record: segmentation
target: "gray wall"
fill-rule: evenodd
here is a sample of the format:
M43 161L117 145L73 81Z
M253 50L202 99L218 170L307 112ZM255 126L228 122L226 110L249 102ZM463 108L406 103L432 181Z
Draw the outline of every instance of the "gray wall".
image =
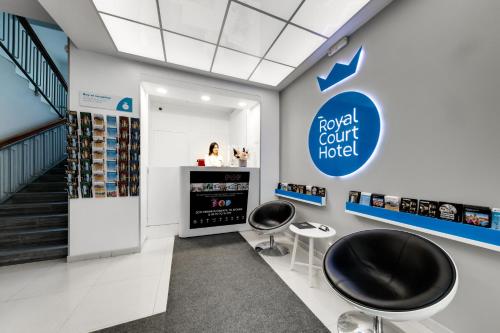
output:
M281 164L281 180L293 183L327 186L328 207L316 207L298 203L298 210L304 219L330 225L337 229L340 236L362 229L392 226L344 214L344 205L349 190L356 190L500 207L500 106L500 63L499 20L500 2L493 0L461 1L445 0L396 0L352 37L349 46L332 58L325 58L281 92ZM309 155L307 141L310 123L322 104L339 92L352 89L363 91L375 96L382 108L385 130L379 153L361 173L346 179L330 178L320 173L313 165ZM436 237L429 237L446 249L456 261L460 276L460 285L456 298L448 308L433 318L455 332L498 332L500 328L500 253ZM349 61L361 44L365 49L365 61L356 77L323 94L319 92L315 76L327 74L336 61ZM322 251L329 244L323 242Z

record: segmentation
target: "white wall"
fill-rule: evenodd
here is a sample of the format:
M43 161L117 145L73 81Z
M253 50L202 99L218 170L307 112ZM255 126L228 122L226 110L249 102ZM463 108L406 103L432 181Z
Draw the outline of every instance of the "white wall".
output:
M261 142L260 127L261 116L261 112L260 103L247 111L247 130L246 147L248 148L249 154L248 167L260 167Z
M179 178L179 166L186 166L195 165L197 159L204 158L208 152L209 142L218 142L226 166L232 162L232 147L248 147L248 134L255 138L260 138L259 107L250 110L246 109L229 111L224 109L217 109L201 106L151 103L149 115L150 119L149 134L149 156L148 209L148 225L159 225L179 223L180 219ZM257 167L260 147L257 140L248 166ZM162 107L162 111L158 111L158 107Z
M179 166L195 165L197 159L203 159L208 153L208 147L211 142L218 142L225 163L228 163L230 137L229 116L229 112L223 111L167 104L163 107L163 111L158 111L157 105L152 105L150 115L150 166L162 166L166 167Z
M149 115L150 119L149 136L149 158L148 208L148 225L158 225L180 223L180 199L179 166L195 165L197 159L203 159L208 152L209 143L218 141L225 163L228 163L230 134L229 121L229 112L225 111L208 109L201 106L190 106L170 104L162 104L163 111L158 111L159 104L151 103Z
M244 147L250 152L247 164L248 167L260 167L260 105L258 104L251 108L236 110L233 111L230 116L230 139L229 139L231 147L237 147L240 149ZM230 153L232 157L232 152L230 152Z
M141 184L149 184L149 174L148 170L149 160L149 135L141 135L140 145L141 149L140 160L140 172L141 178L140 180ZM146 229L148 222L148 211L147 206L149 197L148 194L148 186L140 186L140 240L142 245L146 239ZM140 87L140 106L141 110L149 110L149 96L141 85ZM141 112L140 117L141 133L147 133L149 129L149 112Z
M133 108L135 116L139 116L140 82L161 83L175 80L234 91L244 94L255 96L261 101L262 118L261 123L261 141L266 143L261 152L261 201L273 199L273 189L278 181L279 167L279 96L277 92L170 69L80 50L71 44L70 53L70 84L69 101L70 109L81 111L97 111L78 107L78 91L86 90L122 96L131 96L134 100ZM82 255L105 251L137 248L140 243L139 198L111 198L107 199L86 199L85 205L81 204L85 199L71 200L69 216L70 220L70 255ZM127 216L123 216L119 219L109 219L107 212L111 209L116 211L125 206L128 211ZM144 173L146 165L141 168L141 195L147 188ZM113 199L113 208L100 204ZM140 142L144 142L144 131Z
M0 54L0 141L44 125L49 122L57 120L59 117L56 113L52 111L49 105L41 102L40 96L35 96L33 90L29 89L29 81L15 73L15 65Z

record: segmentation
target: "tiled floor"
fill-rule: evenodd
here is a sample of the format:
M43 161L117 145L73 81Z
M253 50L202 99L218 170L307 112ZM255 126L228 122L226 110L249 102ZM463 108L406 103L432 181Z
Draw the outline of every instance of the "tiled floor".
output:
M0 268L0 332L73 332L87 332L155 314L165 310L168 293L168 286L173 246L173 237L153 239L146 242L142 253L109 258L68 263L62 260L58 260L5 267Z
M5 267L0 268L0 332L14 333L31 332L87 332L152 315L164 311L166 307L174 238L170 236L147 241L142 253L117 257L68 263L59 260ZM332 292L321 274L315 275L314 288L309 287L307 281L307 267L297 266L294 271L289 271L290 255L283 257L264 257L266 261L287 284L332 332L336 332L336 320L340 314L352 308ZM403 323L399 325L409 333L432 333L420 323ZM250 244L254 245L264 239L253 232L241 233ZM297 259L305 262L307 257L306 251L299 249ZM288 243L291 249L291 240L285 237L278 237L278 241Z

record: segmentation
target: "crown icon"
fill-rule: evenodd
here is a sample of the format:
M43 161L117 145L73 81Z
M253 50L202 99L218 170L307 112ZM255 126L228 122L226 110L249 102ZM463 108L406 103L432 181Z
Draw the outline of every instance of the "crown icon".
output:
M360 47L356 54L352 59L349 64L345 64L337 63L335 64L326 78L321 77L317 77L318 82L321 92L322 92L356 73L359 61L362 51L363 47Z

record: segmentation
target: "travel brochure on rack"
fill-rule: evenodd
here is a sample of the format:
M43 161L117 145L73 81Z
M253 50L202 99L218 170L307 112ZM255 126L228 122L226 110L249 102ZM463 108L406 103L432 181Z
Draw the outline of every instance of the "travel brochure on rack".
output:
M139 196L140 144L140 122L139 118L119 117L110 115L106 116L96 113L69 111L67 118L67 189L69 198L96 198L134 196Z
M500 211L496 208L490 209L489 207L475 206L448 202L409 198L402 198L395 196L365 192L353 191L349 191L348 202L395 211L440 219L445 221L468 224L475 226L500 230Z

